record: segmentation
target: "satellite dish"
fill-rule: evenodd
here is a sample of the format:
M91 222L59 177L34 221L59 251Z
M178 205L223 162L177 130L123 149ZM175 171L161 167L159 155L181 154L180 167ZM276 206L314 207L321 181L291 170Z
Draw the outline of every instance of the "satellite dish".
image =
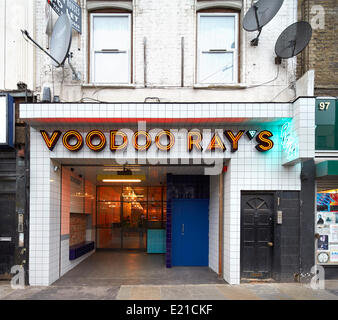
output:
M48 52L31 37L30 36L27 30L21 30L24 37L31 41L42 51L50 57L54 66L58 67L63 66L66 59L68 58L68 63L72 71L73 75L73 80L80 80L80 73L76 71L70 61L71 56L72 58L72 53L69 53L70 48L72 40L72 25L69 16L65 13L60 16L57 20L54 26L51 38L50 49L50 53Z
M260 0L255 3L252 6L247 12L243 20L243 27L245 30L250 32L255 31L260 31L257 37L251 41L251 46L257 46L262 29L268 22L270 22L277 13L283 4L284 0Z
M52 64L57 67L63 65L65 61L68 56L72 40L72 25L70 19L66 13L63 13L57 20L54 26L51 38L50 47L50 52L54 59L52 59ZM58 60L59 64L56 63Z
M305 49L311 39L312 35L312 27L308 22L304 21L300 21L293 24L288 27L282 32L277 40L275 47L275 52L278 57L282 59L287 59L297 55Z

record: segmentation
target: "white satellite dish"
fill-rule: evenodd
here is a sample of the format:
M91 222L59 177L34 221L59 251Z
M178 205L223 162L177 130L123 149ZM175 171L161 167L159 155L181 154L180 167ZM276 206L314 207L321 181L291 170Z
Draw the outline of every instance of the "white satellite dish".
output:
M63 13L57 20L54 26L51 38L50 47L50 52L55 60L52 60L52 64L57 67L64 64L65 61L68 56L72 40L72 27L70 19L66 13ZM56 63L58 60L59 64Z
M51 58L51 62L53 66L58 67L63 66L66 59L68 58L68 63L73 73L73 80L80 80L80 73L77 73L70 61L70 57L73 55L69 51L71 46L72 38L72 24L70 19L68 15L64 12L57 20L54 26L51 38L50 49L50 53L40 46L35 40L31 38L27 30L21 30L21 32L41 50L45 53Z

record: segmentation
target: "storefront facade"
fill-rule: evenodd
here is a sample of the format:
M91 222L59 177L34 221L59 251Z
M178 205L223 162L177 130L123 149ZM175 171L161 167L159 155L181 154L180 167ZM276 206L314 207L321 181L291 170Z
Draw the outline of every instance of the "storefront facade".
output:
M337 257L338 241L337 235L338 221L338 162L337 158L338 144L338 106L337 99L330 97L316 97L316 151L314 172L316 179L316 201L315 234L316 264L323 266L326 278L331 279L337 279L337 274L338 261Z
M159 250L166 254L166 267L203 265L208 266L230 284L236 284L248 278L293 281L295 275L301 272L300 257L302 244L298 229L313 236L313 230L306 231L300 218L301 176L302 162L314 158L314 98L299 98L291 103L173 103L45 104L20 104L20 115L30 126L30 181L29 284L34 285L49 285L106 243L117 248L150 250L149 230L161 230L165 244ZM76 241L93 243L86 253L74 258L70 252ZM74 226L82 218L83 234L77 237ZM98 168L89 178L90 167ZM111 216L103 218L105 211L110 210ZM311 255L302 259L313 261ZM110 231L103 231L106 223Z

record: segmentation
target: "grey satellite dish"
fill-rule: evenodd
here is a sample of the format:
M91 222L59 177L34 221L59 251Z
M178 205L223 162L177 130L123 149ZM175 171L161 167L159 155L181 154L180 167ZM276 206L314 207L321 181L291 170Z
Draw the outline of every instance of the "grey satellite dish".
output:
M72 25L70 19L66 13L60 16L57 20L54 26L51 38L50 47L50 52L54 59L52 59L52 64L57 67L63 65L65 61L68 56L72 40ZM57 65L56 61L60 62Z
M68 63L72 71L73 75L73 80L80 80L80 73L76 72L70 61L71 56L72 58L72 53L69 52L71 46L72 38L72 24L69 16L65 13L60 16L57 20L54 26L51 38L50 49L50 53L48 52L33 39L30 36L27 30L21 30L22 34L35 44L35 45L52 59L52 63L55 67L59 67L63 66L66 59L68 58Z
M255 31L260 31L257 37L251 41L251 46L257 46L259 41L259 37L261 33L263 26L270 22L273 18L278 12L282 5L285 0L260 0L255 3L252 6L247 12L243 20L243 27L245 30L250 32Z
M304 21L300 21L293 24L286 28L281 34L277 40L275 47L275 52L277 56L282 59L287 59L297 55L305 49L311 39L312 35L312 27L308 22Z

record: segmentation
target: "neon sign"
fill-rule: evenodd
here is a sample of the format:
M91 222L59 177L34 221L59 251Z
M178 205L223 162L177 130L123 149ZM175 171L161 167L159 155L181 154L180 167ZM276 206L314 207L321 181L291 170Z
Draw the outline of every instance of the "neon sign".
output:
M104 133L99 130L90 130L84 139L80 132L76 130L68 130L63 135L61 140L64 147L68 150L73 152L78 151L85 145L91 150L97 152L101 151L106 147L107 139ZM231 130L225 130L223 138L215 132L206 149L208 151L219 151L223 152L227 150L223 141L224 137L230 142L231 148L231 152L235 153L238 149L238 144L240 140L247 131L241 130L234 134ZM169 130L162 130L156 134L154 141L157 149L163 151L170 151L175 144L175 134ZM131 143L135 150L140 151L147 151L153 143L151 135L146 131L140 130L133 133L131 139ZM125 149L128 145L128 135L122 131L116 130L110 130L110 136L109 147L112 152ZM191 152L194 149L201 152L203 151L202 143L203 139L202 133L196 130L191 130L187 132L186 140L187 146L187 151ZM274 144L271 138L273 135L269 130L263 130L257 134L256 139L257 145L254 147L261 152L265 152L273 148ZM53 151L62 134L58 129L49 134L46 130L40 130L41 135L48 149ZM282 141L290 148L289 144L290 140L288 135L284 133L285 139ZM257 131L253 130L249 130L248 137L250 141ZM167 138L167 144L165 144L159 140L163 137ZM139 143L139 137L143 137L145 141L143 144ZM115 137L119 137L122 141L119 145Z
M282 126L281 135L281 142L282 148L287 154L287 158L288 160L296 158L298 149L297 142L295 135L291 132L291 124L288 122Z

